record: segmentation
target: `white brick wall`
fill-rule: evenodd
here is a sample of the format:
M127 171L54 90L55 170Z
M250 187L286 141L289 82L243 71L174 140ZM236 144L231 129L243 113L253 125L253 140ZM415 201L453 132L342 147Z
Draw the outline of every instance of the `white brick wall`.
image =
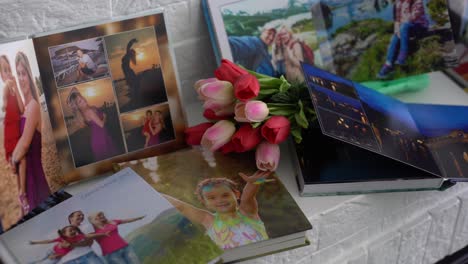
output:
M460 184L444 192L397 193L362 195L343 198L297 198L300 205L321 201L321 205L306 211L315 229L309 234L310 246L252 260L245 263L305 263L332 264L415 263L432 263L440 258L465 246L468 242L468 184ZM82 24L160 7L164 7L167 12L168 25L175 54L178 72L185 102L194 101L195 95L191 87L195 80L211 76L215 66L215 61L201 9L200 0L10 0L0 0L0 39L12 38ZM294 184L290 184L290 190L294 190Z

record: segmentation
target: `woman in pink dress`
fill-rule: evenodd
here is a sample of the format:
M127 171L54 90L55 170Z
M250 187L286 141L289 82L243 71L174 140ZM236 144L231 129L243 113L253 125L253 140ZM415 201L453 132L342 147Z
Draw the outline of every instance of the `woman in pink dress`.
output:
M94 157L94 161L100 161L120 154L113 140L105 126L106 122L106 115L100 110L94 106L90 106L85 98L81 94L76 87L73 87L66 101L73 111L75 120L81 128L87 126L91 129L91 149Z
M15 59L17 75L20 89L23 95L24 101L24 112L20 120L20 137L11 157L11 162L16 169L20 161L24 158L26 159L26 176L25 178L26 200L28 204L28 209L31 210L38 206L38 204L46 199L50 195L50 191L42 165L41 111L35 83L27 56L23 52L18 52Z
M88 215L89 222L93 225L96 234L108 233L110 235L95 239L100 246L104 257L109 264L117 264L121 263L136 264L140 263L138 257L132 248L120 235L118 231L118 225L134 222L143 219L144 216L129 219L115 220L108 220L102 211Z

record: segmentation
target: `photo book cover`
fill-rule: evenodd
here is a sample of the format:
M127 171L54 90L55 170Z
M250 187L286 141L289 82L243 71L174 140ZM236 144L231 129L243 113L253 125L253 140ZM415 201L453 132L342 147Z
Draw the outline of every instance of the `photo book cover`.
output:
M130 169L125 169L97 183L88 190L72 197L2 235L1 240L10 252L19 263L152 263L206 263L217 258L222 251L206 236L201 228L193 224L176 210L172 205L136 174Z

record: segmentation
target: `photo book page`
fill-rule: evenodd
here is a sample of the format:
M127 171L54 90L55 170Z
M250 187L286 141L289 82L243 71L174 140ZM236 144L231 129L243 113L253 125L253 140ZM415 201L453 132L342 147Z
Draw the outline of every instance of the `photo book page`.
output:
M207 263L217 259L222 252L204 233L203 228L193 224L131 169L125 169L97 183L89 189L68 199L2 235L0 239L10 253L9 257L19 263L147 263L151 262L164 263Z
M407 104L375 91L359 84L340 77L307 64L302 64L308 87L318 118L323 133L332 137L386 156L413 166L441 177L457 180L468 180L468 118L468 107L464 106L416 104Z
M50 195L70 183L112 171L112 163L163 154L185 147L183 132L186 124L181 102L164 15L158 10L149 14L61 32L45 33L29 39L0 44L0 96L1 102L0 120L2 140L0 140L0 173L4 175L0 195L0 217L2 229L6 230L34 209Z
M314 65L348 79L360 82L376 80L390 80L439 70L457 66L457 58L446 0L398 0L392 1L374 0L303 0L299 1L277 0L268 1L268 6L261 1L251 0L205 0L207 19L219 58L227 58L253 71L272 76L284 76L290 81L303 81L300 64L302 62Z

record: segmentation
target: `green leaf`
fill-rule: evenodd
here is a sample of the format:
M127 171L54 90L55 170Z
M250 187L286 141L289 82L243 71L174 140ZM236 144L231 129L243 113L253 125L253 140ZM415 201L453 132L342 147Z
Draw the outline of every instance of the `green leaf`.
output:
M281 109L275 109L271 110L271 108L269 111L270 115L276 115L287 116L295 114L297 112L296 110L292 110L280 108Z
M305 115L303 111L302 110L295 114L295 119L298 125L303 128L308 128L309 124Z
M291 134L293 137L296 143L301 143L302 139L301 131L300 128L294 128L296 129L291 129Z
M260 126L262 123L263 122L258 122L250 124L252 125L252 128L256 128Z
M281 76L280 79L283 82L280 85L279 90L280 92L284 92L288 91L291 86L291 84L283 77L285 76Z

